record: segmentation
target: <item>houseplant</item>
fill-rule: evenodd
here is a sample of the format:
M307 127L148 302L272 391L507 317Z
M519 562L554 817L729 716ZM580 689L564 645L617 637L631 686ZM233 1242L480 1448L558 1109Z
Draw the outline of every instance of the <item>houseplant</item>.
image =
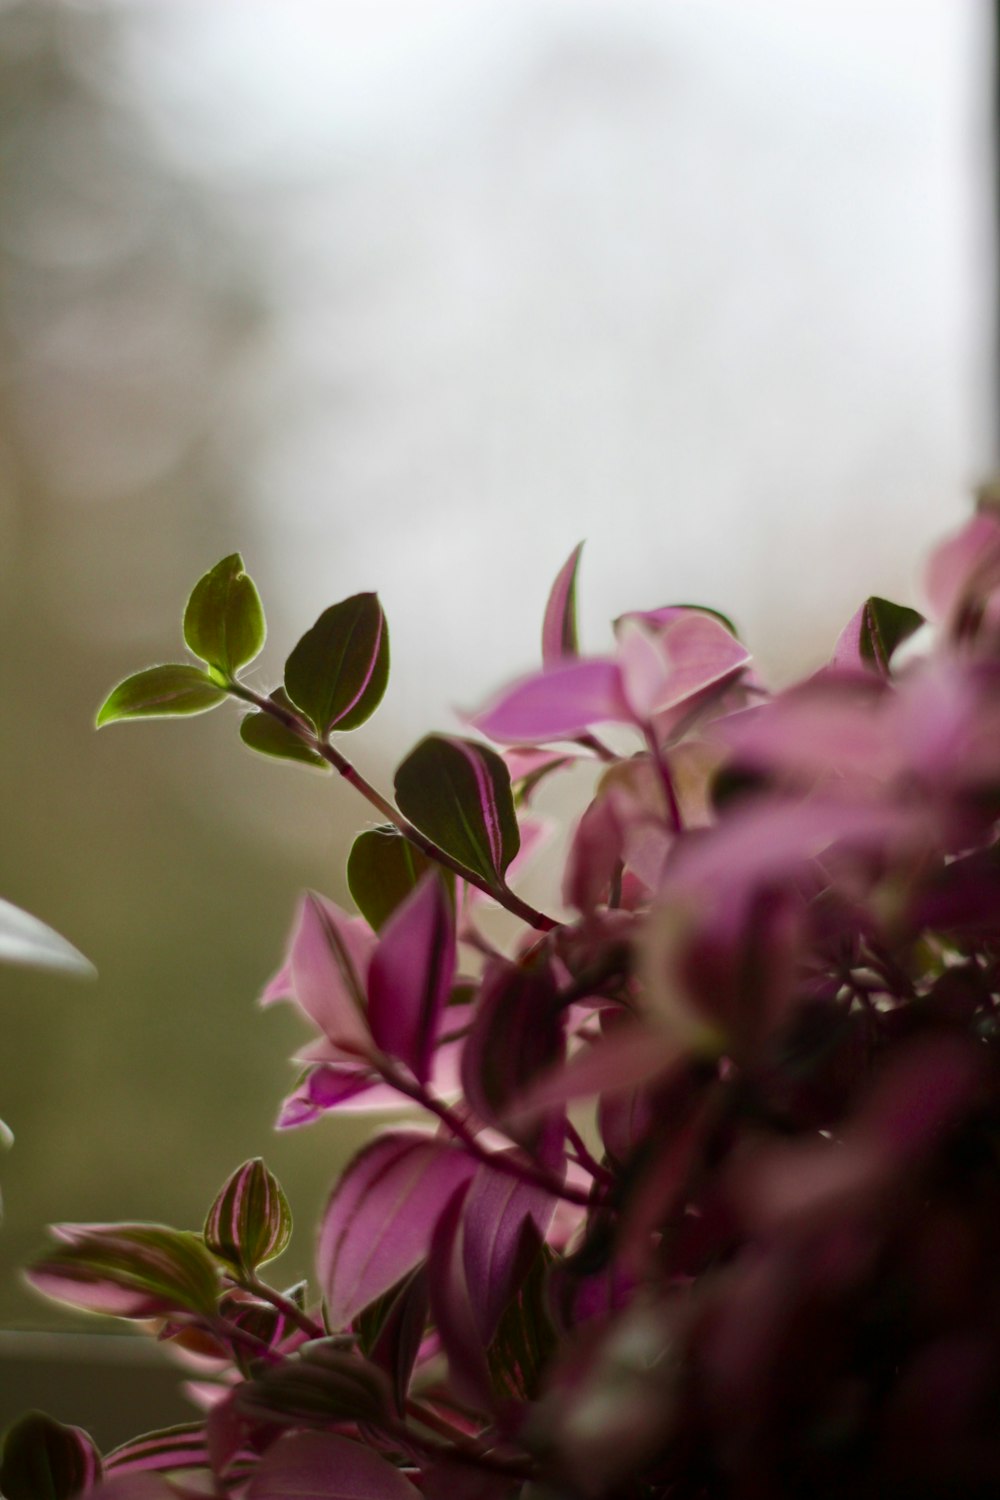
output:
M388 629L375 595L358 595L328 609L289 654L282 686L262 694L244 676L265 638L260 600L237 555L223 560L193 590L183 624L193 662L153 668L118 685L98 722L209 710L232 696L247 708L239 733L253 750L334 770L374 806L382 823L359 834L347 870L357 916L312 893L302 900L286 958L262 998L296 1004L316 1031L278 1124L299 1127L327 1112L404 1104L410 1112L374 1137L335 1183L319 1226L314 1284L288 1288L264 1269L287 1245L291 1222L281 1188L261 1160L244 1162L222 1187L199 1233L152 1225L63 1225L28 1276L46 1294L144 1324L198 1368L199 1421L143 1437L102 1458L86 1434L33 1413L7 1432L0 1479L7 1500L89 1493L101 1500L167 1500L179 1494L327 1500L712 1500L716 1497L989 1496L1000 1483L1000 1308L993 1269L1000 1236L1000 847L1000 516L987 504L931 557L925 586L930 617L869 598L839 636L828 668L772 697L726 618L686 604L623 616L608 656L580 657L574 620L578 548L556 579L544 614L542 668L504 691L472 720L473 736L428 735L398 766L391 802L348 759L346 735L376 709L388 678ZM585 762L597 779L568 844L558 917L531 906L510 887L515 858L536 839L539 786ZM487 902L508 910L516 932L501 950L482 928Z

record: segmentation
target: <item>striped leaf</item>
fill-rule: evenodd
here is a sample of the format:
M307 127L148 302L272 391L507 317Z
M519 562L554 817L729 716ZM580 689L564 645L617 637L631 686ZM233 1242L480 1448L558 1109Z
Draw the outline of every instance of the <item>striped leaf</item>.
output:
M132 1472L167 1472L192 1468L208 1468L210 1463L203 1422L194 1421L147 1433L121 1445L108 1454L105 1459L105 1472L109 1474Z
M581 542L573 551L555 579L547 602L542 629L542 655L545 666L554 665L567 658L575 658L579 655L576 610L576 583L583 543Z
M364 830L355 840L348 859L347 879L352 898L360 911L374 930L379 930L396 909L412 892L423 874L433 866L431 860L391 824Z
M57 1225L53 1231L61 1244L27 1270L27 1278L40 1292L77 1308L128 1318L145 1318L182 1311L208 1316L214 1313L218 1288L218 1276L215 1264L197 1235L153 1224L87 1225Z
M451 906L442 882L431 870L385 925L371 962L368 980L368 1019L375 1042L385 1052L402 1060L422 1085L430 1076L440 1013L448 1001L454 974L456 946Z
M455 737L431 735L422 740L398 768L395 777L396 801L403 814L443 851L498 890L504 887L504 875L520 844L509 773L501 757L485 745Z
M259 1157L247 1161L231 1175L216 1198L207 1216L203 1232L206 1245L216 1255L240 1270L252 1273L259 1266L277 1257L289 1244L292 1226L291 1212L285 1195L277 1179Z
M35 1411L27 1414L8 1428L3 1441L3 1455L0 1464L0 1487L6 1500L69 1500L90 1490L101 1478L102 1464L99 1452L89 1435L81 1428L64 1425L46 1414Z
M328 608L297 644L286 661L285 688L292 703L308 717L320 734L354 729L366 721L376 709L386 689L389 667L388 627L376 593L360 593Z

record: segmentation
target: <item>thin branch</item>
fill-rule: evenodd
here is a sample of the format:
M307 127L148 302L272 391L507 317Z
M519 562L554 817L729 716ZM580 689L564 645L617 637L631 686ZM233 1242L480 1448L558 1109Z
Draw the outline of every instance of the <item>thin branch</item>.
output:
M520 898L505 885L497 887L462 864L436 845L402 815L392 803L378 791L334 745L311 730L302 719L273 700L234 680L229 683L228 691L276 720L334 769L415 847L436 863L468 883L473 884L521 920L542 933L554 930L560 924Z

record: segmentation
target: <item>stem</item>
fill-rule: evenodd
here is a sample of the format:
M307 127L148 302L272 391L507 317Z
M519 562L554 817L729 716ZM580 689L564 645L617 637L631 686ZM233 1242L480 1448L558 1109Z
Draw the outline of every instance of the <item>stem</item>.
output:
M465 881L476 886L520 919L541 932L553 931L559 924L555 920L526 903L504 884L495 887L440 848L404 817L393 804L378 791L336 747L310 730L297 715L238 681L231 680L227 691L273 717L331 766L412 844L432 860Z
M652 726L646 725L644 731L648 748L658 772L666 799L670 824L674 833L679 835L683 830L683 822L670 769L666 759L658 746Z
M261 1300L267 1301L292 1323L311 1338L316 1339L326 1337L323 1327L292 1301L251 1273L246 1275L238 1284Z
M477 1160L495 1170L501 1171L522 1181L530 1181L556 1197L586 1208L594 1207L592 1195L570 1186L550 1172L530 1162L515 1162L501 1153L490 1151L481 1144L476 1136L458 1115L421 1085L405 1077L388 1064L380 1067L384 1080L398 1091L438 1118Z
M577 1162L597 1181L608 1188L615 1186L615 1180L612 1174L595 1159L580 1134L568 1118L565 1122L565 1129L567 1137L575 1149Z

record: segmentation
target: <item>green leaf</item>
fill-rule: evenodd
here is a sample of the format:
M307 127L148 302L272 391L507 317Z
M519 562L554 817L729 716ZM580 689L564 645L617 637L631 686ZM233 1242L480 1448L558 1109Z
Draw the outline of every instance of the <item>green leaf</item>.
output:
M37 918L0 898L0 962L22 965L37 968L64 971L93 977L96 972L92 964L65 939Z
M364 723L376 709L385 692L389 668L388 628L376 593L361 593L328 608L294 648L285 665L285 688L293 704L307 715L322 736L335 728L344 732Z
M241 554L235 553L225 558L199 580L188 599L183 624L185 641L192 652L227 679L233 678L238 670L256 657L262 648L266 637L266 627L262 606L256 587L244 570Z
M520 839L508 770L500 756L486 745L453 737L432 734L420 742L398 768L395 777L396 802L405 816L442 850L497 889L504 889L503 874L518 851Z
M538 1396L544 1372L556 1348L557 1341L549 1304L548 1286L554 1255L544 1243L540 1243L525 1280L501 1317L496 1334L487 1351L489 1370L498 1397L522 1402L534 1400Z
M296 761L325 770L331 769L320 755L306 744L302 738L278 719L263 711L254 711L242 719L240 725L240 737L247 746L260 753L278 758ZM278 687L269 696L277 705L299 716L284 690ZM311 726L302 726L311 733Z
M874 596L866 600L862 610L858 644L862 659L872 663L883 672L887 672L892 655L899 646L925 623L924 618L917 610Z
M279 1256L289 1243L292 1227L291 1212L285 1195L278 1181L259 1157L246 1162L232 1174L218 1194L206 1218L203 1234L206 1245L216 1256L244 1271L252 1273L259 1266Z
M227 692L202 669L187 664L168 664L147 669L125 679L111 693L98 712L96 723L98 728L117 720L136 718L199 714L212 709L225 699Z
M9 1427L4 1438L2 1460L0 1464L0 1487L7 1500L69 1500L92 1488L102 1477L102 1464L98 1450L89 1435L80 1428L66 1425L41 1412L32 1411Z
M432 861L390 824L361 832L352 846L347 865L347 881L352 896L359 910L373 929L378 930L414 889L422 876L432 865ZM449 888L453 891L453 879L448 872L443 872L447 877Z

